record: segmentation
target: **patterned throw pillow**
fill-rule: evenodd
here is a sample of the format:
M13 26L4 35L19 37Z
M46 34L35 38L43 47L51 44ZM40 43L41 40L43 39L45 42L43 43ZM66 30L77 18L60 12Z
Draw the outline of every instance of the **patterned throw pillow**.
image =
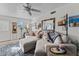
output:
M53 44L57 37L61 38L60 37L60 34L56 32L50 32L48 33L49 41L51 41Z

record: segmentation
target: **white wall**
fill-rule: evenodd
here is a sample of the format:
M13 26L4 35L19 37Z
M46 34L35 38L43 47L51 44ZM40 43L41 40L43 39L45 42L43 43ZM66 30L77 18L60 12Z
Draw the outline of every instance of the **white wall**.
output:
M24 19L24 20L27 25L28 21L28 19L27 15L28 17L27 13L23 12L25 10L22 8L22 4L18 3L20 4L14 3L0 3L0 20L8 21L9 23L9 27L10 25L9 30L9 31L4 32L6 31L2 32L0 30L0 41L9 40L18 39L19 38L21 33L20 32L19 28L16 29L18 29L18 33L14 34L12 34L12 22L16 22L20 19Z
M38 19L42 20L47 19L55 17L56 19L56 31L58 31L62 33L65 33L65 31L66 30L62 29L62 26L58 26L57 22L58 24L58 21L62 20L62 18L65 14L66 15L67 12L68 16L79 15L79 4L75 3L71 4L73 3L70 4L66 4L54 9L52 9L52 11L56 11L56 13L55 14L45 13L43 14L45 15L43 15L37 19L40 20ZM79 41L79 27L69 27L68 31L69 35L69 36L72 40L76 40Z
M47 19L47 18L51 18L52 17L53 18L53 17L56 17L56 29L57 31L64 32L64 31L62 31L62 27L61 26L57 26L57 23L59 20L61 20L61 17L64 16L67 12L69 16L72 16L72 15L79 15L79 4L76 3L76 4L66 4L66 5L63 5L61 7L54 9L57 12L53 15L50 14L51 11L48 10L46 13L43 14L44 14L36 18L33 18L37 20L37 22L40 22L41 20ZM28 19L29 15L27 14L27 12L23 11L23 8L21 8L22 7L22 4L14 4L12 3L12 4L0 4L0 15L8 15L8 16L21 17L21 18L27 18ZM69 27L69 35L73 40L78 40L79 41L79 27ZM10 37L10 34L11 34L9 31L7 34L5 33L4 34L6 34L6 35L4 35L0 38L2 40L2 38L4 39L5 38L5 39L12 39L12 36ZM0 19L7 19L8 21L13 21L14 20L14 21L16 21L16 18L13 18L13 20L11 18L3 17L3 18L1 18L2 16L1 16ZM53 11L53 9L52 4L50 9ZM2 33L0 33L0 37ZM46 6L49 7L49 6ZM32 17L31 18L33 19ZM3 37L6 36L6 37ZM43 9L43 10L45 10ZM7 34L9 34L7 35ZM41 7L41 6L40 6ZM15 20L14 19L15 19ZM9 36L8 36L9 35ZM8 38L7 38L8 37Z
M21 19L23 19L25 24L28 24L30 22L26 19L13 17L5 16L1 16L0 14L0 21L3 20L9 22L9 25L6 26L9 26L9 30L7 31L0 31L0 41L11 40L19 39L21 37L21 33L19 28L17 24L17 32L18 33L13 34L12 31L12 22L17 22L18 24L18 20ZM2 24L2 26L3 26L3 25ZM5 29L6 29L6 28L5 27Z
M63 17L67 12L68 14L68 16L79 15L79 4L75 3L77 4L68 4L66 5L55 9L56 13L54 16L56 17L56 29L57 31L65 33L64 29L63 31L62 28L62 27L57 25L57 22L63 18L60 17ZM69 36L72 40L76 40L79 41L79 27L69 27L68 31L69 35Z

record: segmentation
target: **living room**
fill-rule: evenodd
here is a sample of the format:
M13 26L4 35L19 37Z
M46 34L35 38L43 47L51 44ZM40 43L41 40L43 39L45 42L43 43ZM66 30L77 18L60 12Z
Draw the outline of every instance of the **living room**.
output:
M64 55L69 56L78 56L79 54L78 55L79 47L79 28L78 30L79 22L79 13L78 15L79 9L79 4L77 3L71 4L73 3L0 3L0 8L1 6L0 13L0 56L54 56L59 55L66 56ZM56 32L56 36L60 34L61 34L61 38L63 39L64 43L61 43L60 40L61 40L58 36L56 39L55 43L51 41L52 42L49 42L47 34L49 32L54 32L52 33ZM55 37L55 33L53 36ZM70 50L66 49L69 48ZM48 40L45 40L46 39ZM66 42L67 41L69 42ZM71 50L73 51L70 51Z

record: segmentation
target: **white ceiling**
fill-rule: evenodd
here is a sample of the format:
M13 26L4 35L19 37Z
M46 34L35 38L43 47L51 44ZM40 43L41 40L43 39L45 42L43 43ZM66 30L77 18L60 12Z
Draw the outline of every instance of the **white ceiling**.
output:
M67 3L31 3L32 7L33 8L41 10L41 13L33 12L32 11L32 16L29 16L28 12L24 10L23 5L25 3L3 3L1 4L0 2L0 15L4 15L16 17L25 18L37 18L46 14L50 14L50 12L54 10L54 9L64 5Z
M31 12L34 14L32 15L38 17L40 15L45 15L45 13L49 13L50 15L50 12L54 10L54 9L59 7L65 5L64 3L60 4L62 3L34 3L36 4L32 3L31 5L33 6L31 7L41 10L41 13Z

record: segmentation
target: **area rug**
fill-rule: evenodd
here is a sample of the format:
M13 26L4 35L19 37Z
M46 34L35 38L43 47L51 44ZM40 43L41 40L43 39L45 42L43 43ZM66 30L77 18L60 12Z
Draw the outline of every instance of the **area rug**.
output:
M18 42L14 44L3 45L5 46L0 46L0 56L33 56L34 54L34 50L30 51L26 53L23 53L21 49L20 50L19 42Z

